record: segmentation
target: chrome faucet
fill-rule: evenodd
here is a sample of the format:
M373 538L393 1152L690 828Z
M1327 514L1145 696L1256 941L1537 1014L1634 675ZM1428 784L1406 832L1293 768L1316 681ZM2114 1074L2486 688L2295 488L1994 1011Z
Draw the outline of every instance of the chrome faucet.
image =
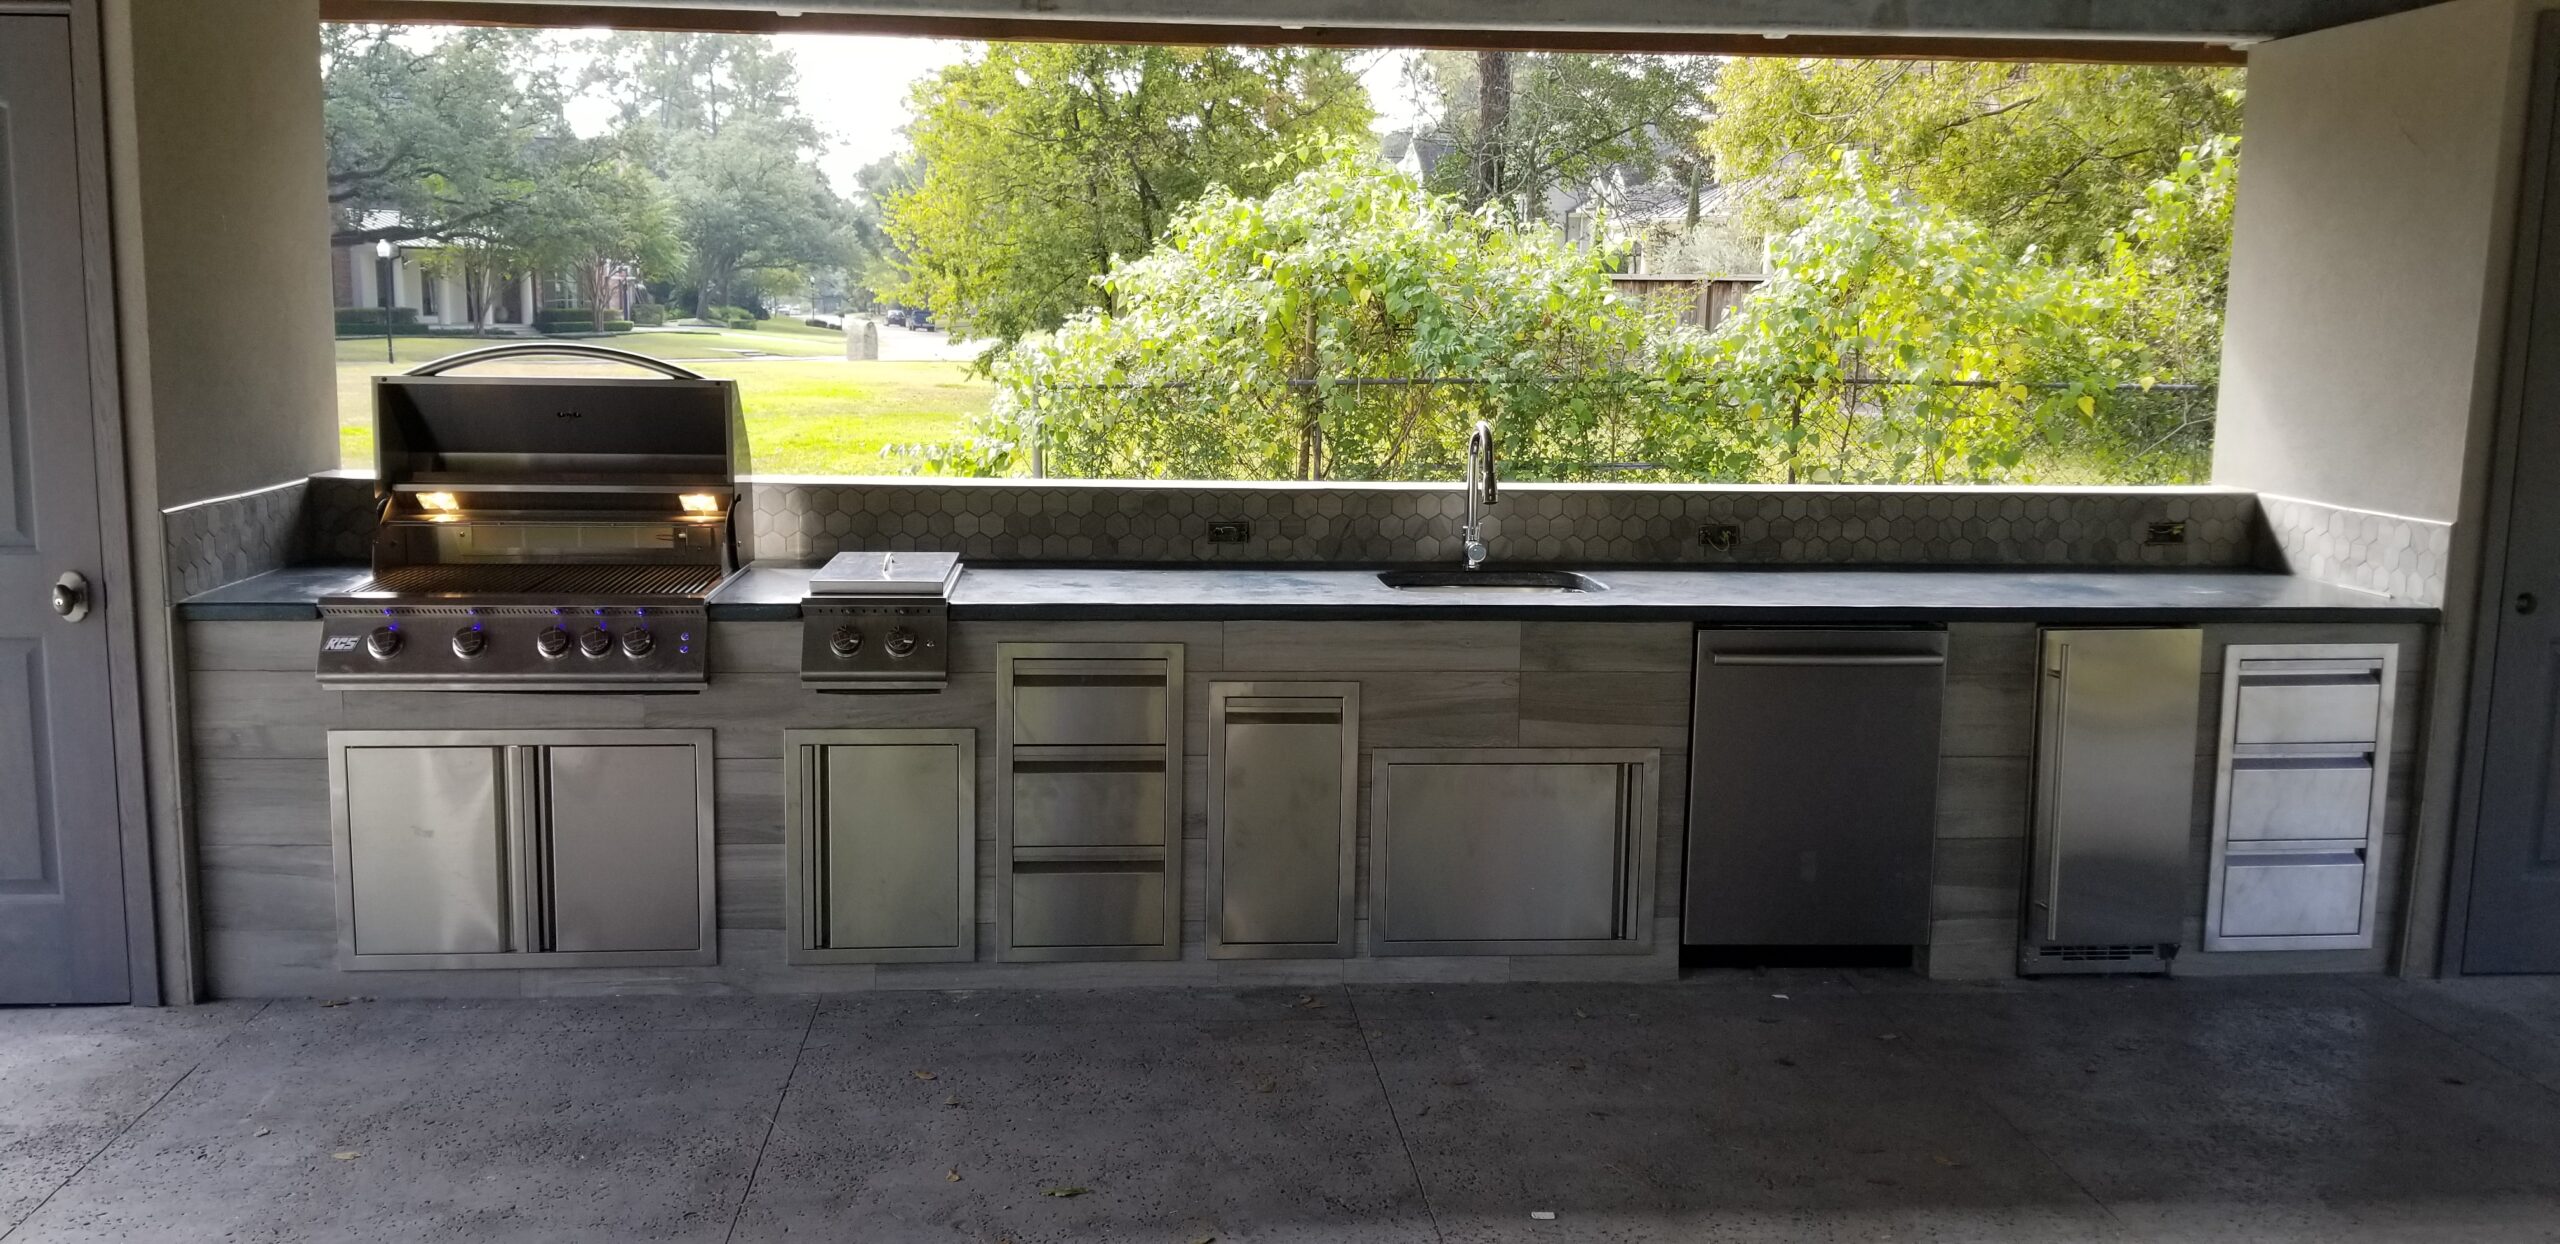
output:
M1465 511L1461 533L1465 567L1470 570L1479 568L1486 559L1487 549L1481 538L1484 510L1496 504L1498 499L1497 455L1493 428L1490 422L1480 420L1474 426L1467 440L1465 475Z

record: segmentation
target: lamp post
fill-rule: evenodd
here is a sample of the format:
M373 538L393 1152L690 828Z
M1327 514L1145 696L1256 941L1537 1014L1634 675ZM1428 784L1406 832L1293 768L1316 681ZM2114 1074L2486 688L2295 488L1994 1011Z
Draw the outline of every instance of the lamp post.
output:
M387 363L397 363L393 331L393 316L395 271L394 266L395 246L387 239L378 240L375 248L378 262L377 274L384 325Z

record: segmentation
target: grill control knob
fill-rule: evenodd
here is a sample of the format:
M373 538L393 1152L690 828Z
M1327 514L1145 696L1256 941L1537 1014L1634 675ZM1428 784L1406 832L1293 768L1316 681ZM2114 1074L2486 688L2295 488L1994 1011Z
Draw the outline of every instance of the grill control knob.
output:
M484 632L474 625L457 630L452 639L452 648L457 656L467 659L478 656L486 649L488 641Z
M581 651L589 657L602 657L611 651L615 644L615 639L611 632L601 627L597 627L581 633L578 640Z
M638 658L647 654L654 648L654 637L647 628L634 628L624 632L621 638L621 648L628 657Z
M851 658L861 650L864 640L862 632L856 626L844 625L834 629L829 640L829 649L837 658Z
M556 626L541 631L537 636L537 647L539 654L545 658L555 659L566 655L573 643L573 637L566 629Z
M366 639L366 646L371 655L377 659L386 659L396 654L403 646L403 636L394 626L386 625L373 629Z
M884 641L884 647L888 654L894 658L905 657L914 652L919 642L919 636L913 631L904 627L895 627L888 632Z

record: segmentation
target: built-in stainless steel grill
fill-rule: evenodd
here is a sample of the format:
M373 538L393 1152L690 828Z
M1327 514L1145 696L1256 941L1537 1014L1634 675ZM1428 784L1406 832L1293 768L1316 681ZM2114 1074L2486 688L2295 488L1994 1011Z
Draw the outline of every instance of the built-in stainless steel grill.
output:
M469 351L374 381L377 521L371 545L372 578L353 592L324 599L319 678L334 688L680 691L700 689L708 670L707 600L741 563L737 525L749 455L734 384L636 354L583 344L540 342ZM449 375L458 367L530 356L565 356L627 364L659 373L655 378Z

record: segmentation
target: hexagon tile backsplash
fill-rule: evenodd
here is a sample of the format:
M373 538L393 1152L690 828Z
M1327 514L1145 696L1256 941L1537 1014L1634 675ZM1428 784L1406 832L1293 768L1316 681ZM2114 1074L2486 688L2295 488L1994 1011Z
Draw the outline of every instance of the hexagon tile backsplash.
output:
M2259 518L2252 494L2228 489L1911 489L1575 486L1507 484L1489 514L1485 538L1498 561L1606 564L1810 564L2223 567L2255 564ZM1423 485L1173 485L1039 481L841 481L774 479L755 482L752 546L757 558L816 560L846 549L937 549L981 560L1279 563L1455 561L1464 500L1456 487ZM1242 524L1242 540L1212 543L1212 526Z
M2440 608L2445 601L2452 524L2341 507L2273 495L2260 495L2259 504L2273 563L2312 578Z

